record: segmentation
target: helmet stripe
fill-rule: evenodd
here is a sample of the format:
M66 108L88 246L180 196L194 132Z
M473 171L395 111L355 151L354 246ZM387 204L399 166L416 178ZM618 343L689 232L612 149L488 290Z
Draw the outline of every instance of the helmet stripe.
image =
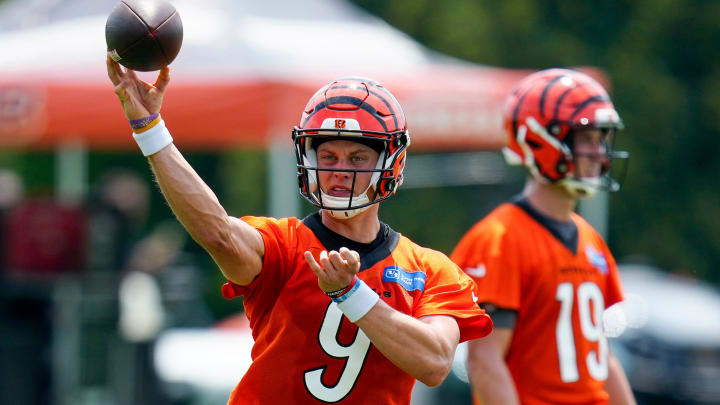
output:
M572 121L576 116L583 109L588 105L595 102L603 102L610 101L605 97L601 95L597 95L587 99L578 105L573 113L570 117L569 121Z
M541 95L539 102L539 107L540 117L545 118L544 106L547 95L550 90L556 82L568 75L561 74L551 79L546 85Z
M559 114L559 110L565 97L567 96L573 91L579 88L584 86L584 84L576 84L574 87L570 88L563 92L555 103L555 108L553 116L555 120L559 120L558 116Z
M370 94L375 96L382 101L392 114L395 128L398 129L403 129L398 127L397 115L403 111L394 111L393 104L399 107L399 103L393 95L385 87L378 85L380 84L370 79L358 78L344 78L337 81L346 80L355 80L366 84L366 87ZM350 88L350 86L344 85L331 86L331 89L346 88ZM379 92L372 90L380 90L388 97L383 97ZM388 99L389 96L390 102ZM386 132L387 128L385 128Z
M399 106L398 102L392 94L385 88L381 86L376 82L372 81L368 79L356 78L350 78L347 80L355 80L360 81L372 87L372 89L367 86L366 87L370 94L375 96L382 101L392 114L395 128L399 130L398 125L397 116L399 112L394 110L393 104ZM380 90L388 97L383 97L382 95L375 91L375 89ZM334 86L331 88L350 88L350 86ZM386 98L389 97L390 101ZM343 80L342 78L337 80Z
M512 122L513 130L512 135L514 138L517 134L517 124L520 108L526 96L529 92L532 89L528 89L521 95L516 104L513 113L513 117Z
M358 107L362 106L364 100L357 97L349 96L338 96L334 97L326 98L326 102L321 103L317 106L321 106L334 110L346 110L343 108L333 108L332 105L339 104L344 104L353 105Z
M397 117L398 112L394 111L392 104L387 99L376 92L371 90L369 90L371 94L375 95L379 99L387 106L393 117L395 129L402 129L398 128L398 124ZM392 98L396 105L400 105L391 93L383 87L377 87L383 90L388 96ZM386 130L387 132L387 127Z
M386 132L388 130L386 125L377 112L371 105L363 102L364 100L356 97L344 96L339 97L332 97L320 103L315 106L313 112L308 114L303 125L317 113L324 109L333 109L327 104L348 104L357 106L366 111L380 123Z

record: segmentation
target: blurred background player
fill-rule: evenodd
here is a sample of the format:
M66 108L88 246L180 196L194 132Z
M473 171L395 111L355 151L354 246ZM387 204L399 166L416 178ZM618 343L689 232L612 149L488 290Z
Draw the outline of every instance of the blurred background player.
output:
M609 350L603 327L603 310L622 300L623 296L615 261L601 236L573 210L580 197L590 197L599 189L616 191L620 185L609 176L610 159L627 157L626 153L613 151L613 140L622 123L608 95L601 85L585 74L567 69L549 69L532 74L521 81L507 100L504 114L508 145L504 152L508 163L524 165L530 171L522 194L495 209L464 236L450 257L476 281L480 305L494 318L495 329L488 338L469 342L468 368L475 401L485 405L540 404L607 404L631 404L635 403L623 369Z
M188 232L211 255L229 282L222 289L227 298L242 296L254 338L253 363L231 395L229 404L289 403L408 404L415 378L431 386L440 384L449 372L457 342L483 337L491 331L492 321L474 302L472 281L442 253L419 247L378 220L378 202L393 196L402 181L406 149L410 142L403 112L394 97L380 85L367 79L342 79L324 86L310 100L293 135L295 145L301 194L321 210L303 219L247 217L240 219L229 216L213 193L180 154L159 114L169 79L169 68L164 68L153 85L140 81L133 71L124 69L107 57L108 73L142 152L147 156L165 199Z

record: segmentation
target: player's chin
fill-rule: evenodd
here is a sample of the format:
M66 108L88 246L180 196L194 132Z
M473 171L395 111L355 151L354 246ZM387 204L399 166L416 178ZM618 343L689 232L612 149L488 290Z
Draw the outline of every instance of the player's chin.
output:
M577 176L577 178L589 181L596 181L601 178L601 174L599 171L597 172L584 173L583 175Z
M598 164L597 166L586 167L581 170L577 171L578 175L577 177L581 178L592 179L600 178L602 174L602 165Z

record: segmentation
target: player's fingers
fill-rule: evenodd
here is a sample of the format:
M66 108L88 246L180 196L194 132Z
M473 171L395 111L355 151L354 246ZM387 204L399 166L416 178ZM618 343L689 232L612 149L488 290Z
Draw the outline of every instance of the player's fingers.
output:
M345 247L341 247L339 250L340 255L349 263L359 262L359 254L356 252Z
M351 268L355 270L359 270L360 264L360 256L358 252L349 249L345 247L341 247L339 252Z
M328 255L329 260L336 269L341 269L347 267L347 263L345 259L341 256L341 254L336 251L331 251Z
M310 251L305 251L304 253L304 257L309 266L314 273L319 277L324 276L324 270L321 265L317 262Z
M150 87L148 84L143 81L139 79L135 71L131 69L126 69L126 76L136 87L139 91L141 88L141 86L146 87Z
M122 81L116 85L115 88L115 92L118 97L123 104L128 98L127 90L124 85L124 81L123 83Z
M159 74L154 85L161 93L164 92L168 85L170 80L170 76L169 74L170 70L169 66L165 66L165 67L161 69Z
M122 73L119 69L119 64L113 60L108 53L106 62L108 75L113 85L117 86L120 82L122 78Z
M326 251L322 251L319 256L319 263L327 270L332 268L333 266L331 262L329 260L328 252Z
M133 70L128 68L127 70L126 68L126 75L131 78L134 79L138 79L137 76L136 72Z

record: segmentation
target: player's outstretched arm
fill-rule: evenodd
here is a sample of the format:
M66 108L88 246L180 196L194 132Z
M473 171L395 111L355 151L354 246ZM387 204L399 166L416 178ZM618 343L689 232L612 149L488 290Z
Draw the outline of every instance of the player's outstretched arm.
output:
M209 252L228 280L240 285L247 285L258 275L262 267L262 260L264 253L264 243L258 231L239 219L228 216L211 189L206 185L173 144L169 143L156 151L147 155L158 183L165 198L176 216L194 239ZM169 82L169 67L161 69L155 84L149 84L139 79L133 71L122 67L108 56L107 61L108 74L126 116L130 120L138 120L160 112L164 95Z
M264 243L259 232L240 219L229 216L219 202L216 196L193 169L175 146L171 144L159 152L150 156L149 159L162 193L176 216L193 238L198 243L211 255L227 279L238 285L247 285L258 275L262 267L262 260L264 253Z
M468 341L468 371L473 394L483 405L519 405L519 400L513 380L504 358L510 343L513 333L511 329L495 327L489 336L482 339Z
M611 352L608 360L609 373L607 382L606 380L605 388L609 395L609 405L637 405L629 383L621 364Z

